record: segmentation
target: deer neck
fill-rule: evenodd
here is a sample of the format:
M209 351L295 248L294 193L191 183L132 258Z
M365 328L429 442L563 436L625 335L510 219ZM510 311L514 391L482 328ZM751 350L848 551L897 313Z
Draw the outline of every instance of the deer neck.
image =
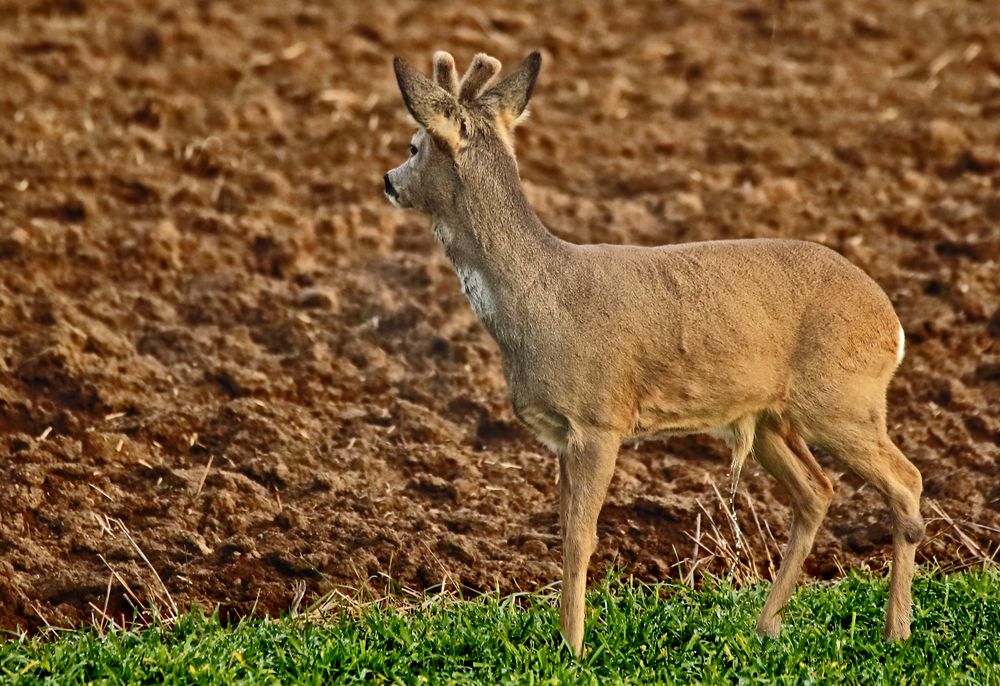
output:
M453 211L433 217L434 233L442 243L476 314L500 343L514 334L542 274L552 268L564 245L545 228L531 207L522 189L515 165L512 161L508 168L464 175Z

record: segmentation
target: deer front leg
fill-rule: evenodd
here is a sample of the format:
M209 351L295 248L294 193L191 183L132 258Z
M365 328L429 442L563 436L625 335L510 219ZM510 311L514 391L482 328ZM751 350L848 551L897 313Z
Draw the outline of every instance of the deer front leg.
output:
M585 592L588 563L596 543L596 525L613 473L620 442L620 437L605 432L579 433L574 431L560 459L560 502L563 545L563 580L561 600L561 627L564 638L576 657L582 654L585 608Z

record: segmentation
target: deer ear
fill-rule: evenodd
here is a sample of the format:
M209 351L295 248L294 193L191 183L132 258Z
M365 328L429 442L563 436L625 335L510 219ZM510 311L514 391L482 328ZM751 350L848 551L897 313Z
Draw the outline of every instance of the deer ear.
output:
M394 62L394 69L398 84L405 104L410 113L420 126L424 127L430 135L453 151L457 150L461 134L461 121L458 103L455 97L415 70L402 57L395 57Z
M488 103L494 108L500 121L509 129L516 125L518 119L525 112L540 70L541 62L541 54L536 51L529 55L516 71L505 77L493 86L481 96L480 101Z

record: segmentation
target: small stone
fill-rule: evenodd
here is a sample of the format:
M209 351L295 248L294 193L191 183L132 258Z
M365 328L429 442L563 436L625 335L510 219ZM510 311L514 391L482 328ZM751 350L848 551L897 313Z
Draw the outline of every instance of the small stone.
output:
M796 200L799 196L799 186L796 180L789 178L782 178L771 182L768 186L768 194L773 202L782 203Z
M290 507L285 507L281 512L276 515L273 521L279 527L285 530L298 529L302 529L306 524L306 520L303 514L297 509Z
M176 268L181 267L180 247L181 235L171 220L161 220L149 231L148 236L150 252L157 257L166 260L171 267Z
M336 292L331 289L323 287L312 287L301 290L295 297L295 305L303 308L314 309L331 310L335 309L338 302Z
M702 216L705 211L704 204L699 194L688 192L680 192L674 197L678 207L682 209L690 216Z
M903 179L907 186L919 194L924 194L929 190L930 182L927 176L915 170L905 170L903 173Z
M968 146L968 139L963 130L955 124L945 120L938 119L931 122L929 132L931 148L936 154L949 159L957 158Z

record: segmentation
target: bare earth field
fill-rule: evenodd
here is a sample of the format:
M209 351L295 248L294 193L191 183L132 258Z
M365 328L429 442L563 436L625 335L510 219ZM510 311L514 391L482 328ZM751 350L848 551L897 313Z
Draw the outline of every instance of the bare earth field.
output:
M462 69L482 49L512 65L535 47L545 55L530 122L519 130L520 169L529 195L546 225L568 241L654 244L718 238L784 236L823 242L869 272L891 295L907 334L908 354L890 391L891 435L924 474L929 534L917 557L950 566L993 554L1000 543L1000 5L992 0L731 2L727 0L592 3L578 10L547 2L384 3L143 0L0 0L0 628L88 621L94 604L113 616L131 613L113 568L141 600L165 597L140 548L177 604L219 606L224 615L285 611L303 591L305 603L338 586L456 586L528 590L559 578L556 461L516 423L507 404L498 351L476 320L424 218L392 209L381 195L381 174L404 159L411 134L390 68L395 53L427 68L434 48L452 51ZM624 449L601 522L593 576L613 565L650 581L690 570L699 513L704 537L698 570L725 572L723 545L705 534L732 536L715 486L725 493L728 469L721 443L693 438ZM876 493L822 459L836 478L837 497L806 570L825 579L861 563L880 567L891 549L889 516ZM750 544L739 557L766 575L787 530L786 496L753 464L741 484L737 515Z

